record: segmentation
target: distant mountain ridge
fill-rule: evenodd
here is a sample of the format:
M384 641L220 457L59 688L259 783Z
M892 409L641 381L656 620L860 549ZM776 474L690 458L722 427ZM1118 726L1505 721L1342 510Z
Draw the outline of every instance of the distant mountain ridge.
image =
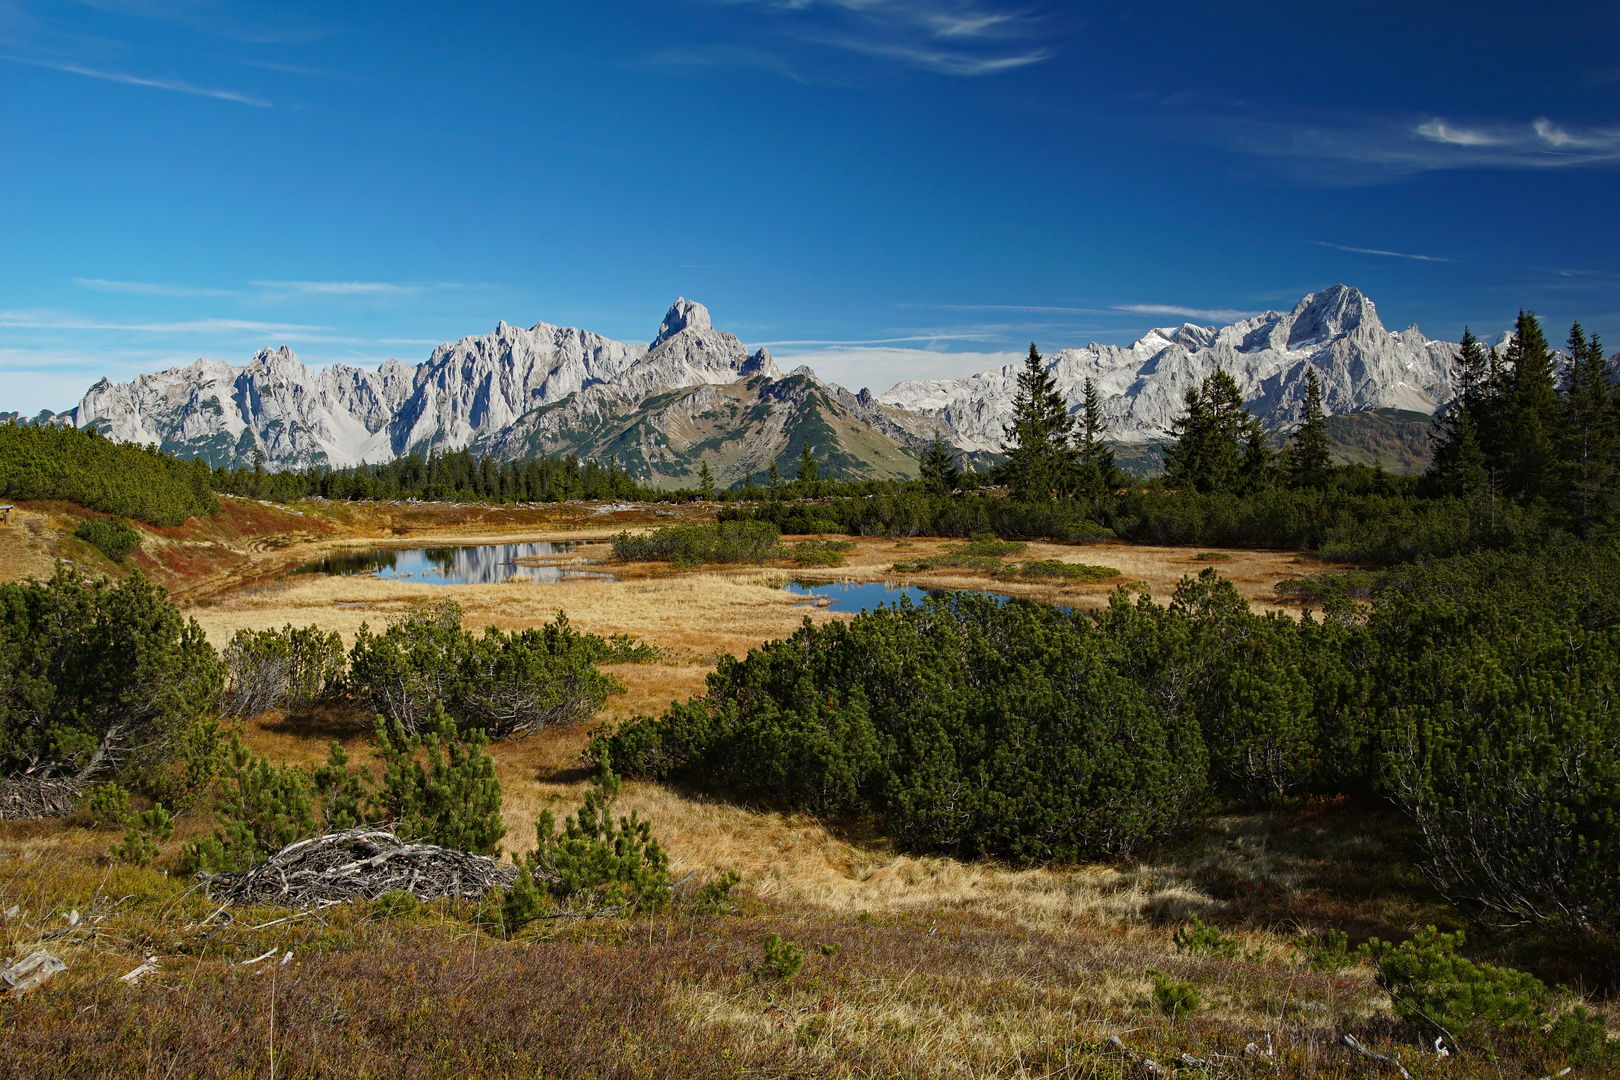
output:
M1221 328L1191 324L1153 330L1128 347L1091 344L1079 349L1064 349L1045 357L1043 362L1074 412L1083 398L1084 379L1091 377L1101 396L1111 438L1128 443L1161 441L1170 438L1172 421L1185 411L1184 394L1221 366L1235 378L1248 407L1274 431L1291 430L1302 418L1306 368L1316 368L1330 415L1391 408L1430 414L1450 399L1458 345L1426 339L1415 325L1395 334L1383 328L1372 301L1352 287L1337 285L1305 297L1288 313L1270 311ZM937 420L950 429L961 449L995 449L1010 418L1020 363L963 379L903 382L878 397L880 403Z
M338 364L311 371L288 348L264 349L243 367L206 359L120 383L97 381L74 409L39 420L96 427L114 439L158 445L181 456L230 465L250 464L261 453L268 468L379 463L409 453L467 449L509 460L544 452L616 459L643 483L691 484L704 460L722 485L762 474L778 459L786 473L806 443L821 461L823 475L852 478L916 475L916 451L939 435L981 463L1000 450L1021 364L961 379L902 382L881 395L851 392L802 367L783 375L766 349L749 350L735 335L715 329L704 305L678 297L648 345L621 343L585 330L538 323L528 330L501 322L491 333L441 345L420 365L388 360L374 371ZM1073 410L1078 410L1087 376L1100 388L1113 440L1146 445L1167 439L1187 389L1223 366L1236 378L1247 403L1274 431L1289 431L1300 419L1305 370L1316 367L1331 414L1393 409L1428 414L1449 399L1457 345L1428 340L1414 326L1395 334L1383 328L1372 302L1352 287L1337 285L1305 297L1288 313L1269 312L1220 328L1190 324L1151 331L1129 347L1094 345L1052 353L1045 361Z

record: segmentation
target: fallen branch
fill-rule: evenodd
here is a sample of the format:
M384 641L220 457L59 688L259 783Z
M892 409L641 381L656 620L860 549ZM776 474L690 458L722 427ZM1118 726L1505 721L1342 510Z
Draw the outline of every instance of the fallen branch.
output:
M1364 1046L1352 1034L1346 1033L1340 1041L1343 1046L1367 1058L1397 1070L1405 1080L1412 1080L1410 1073L1397 1061L1387 1056L1375 1052Z

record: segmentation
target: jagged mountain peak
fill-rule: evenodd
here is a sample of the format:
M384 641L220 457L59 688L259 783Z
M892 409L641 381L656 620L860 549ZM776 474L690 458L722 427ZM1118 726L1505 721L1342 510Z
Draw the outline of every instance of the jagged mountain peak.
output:
M1305 295L1288 313L1269 311L1220 328L1191 325L1153 329L1127 348L1092 343L1081 349L1064 349L1047 356L1047 364L1073 413L1079 410L1085 378L1091 378L1101 395L1112 438L1128 442L1150 442L1169 438L1172 421L1185 411L1184 394L1221 367L1237 380L1247 406L1274 430L1287 431L1301 419L1306 369L1317 369L1329 413L1347 413L1383 407L1431 413L1449 398L1457 345L1427 340L1414 328L1395 335L1383 327L1372 301L1355 288L1340 284ZM970 450L1000 450L1010 417L1019 364L964 379L903 382L877 398L882 404L932 418L948 428L957 447Z
M667 340L683 330L689 329L699 331L713 330L709 311L704 305L678 297L667 312L656 336L648 349L656 349Z

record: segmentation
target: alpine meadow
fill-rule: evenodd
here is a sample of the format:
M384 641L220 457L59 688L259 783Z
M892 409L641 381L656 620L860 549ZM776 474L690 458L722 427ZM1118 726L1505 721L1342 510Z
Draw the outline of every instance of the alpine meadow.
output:
M1585 5L1462 9L969 0L609 0L607 6L7 1L0 15L8 167L0 178L0 923L0 1063L21 1078L1004 1078L1022 1080L1620 1080L1620 369L1616 258L1620 16Z

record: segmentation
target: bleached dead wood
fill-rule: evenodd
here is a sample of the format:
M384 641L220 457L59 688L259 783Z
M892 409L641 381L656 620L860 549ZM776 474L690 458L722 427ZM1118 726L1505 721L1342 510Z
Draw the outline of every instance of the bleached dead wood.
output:
M491 888L511 886L517 875L517 868L487 857L425 844L406 843L390 832L362 827L295 842L248 871L215 876L206 883L211 899L231 905L263 904L303 910L355 899L374 899L391 892L407 892L423 900L445 897L480 898Z
M67 970L66 964L41 948L23 959L0 970L0 997L16 997L36 988L54 975Z

